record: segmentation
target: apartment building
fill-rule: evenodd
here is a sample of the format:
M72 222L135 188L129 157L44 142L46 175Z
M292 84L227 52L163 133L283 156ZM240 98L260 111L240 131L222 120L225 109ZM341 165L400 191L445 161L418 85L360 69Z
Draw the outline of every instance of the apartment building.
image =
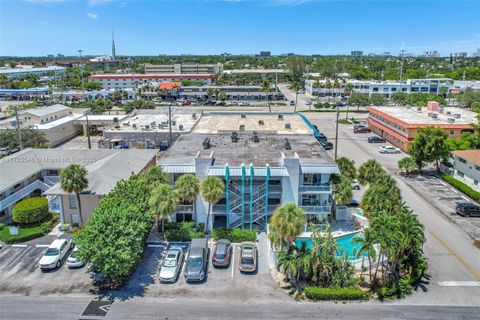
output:
M181 82L182 80L199 81L206 85L210 85L216 78L216 74L183 74L167 73L165 74L117 74L95 75L90 76L88 80L101 84L103 89L109 90L111 89L122 90L128 88L135 89L139 86L148 84L150 82Z
M475 112L459 108L441 107L434 103L428 103L432 106L425 108L397 107L368 107L369 115L367 119L370 128L374 133L385 138L388 142L396 146L404 151L408 152L411 143L419 129L424 127L431 126L440 128L447 132L449 137L455 138L460 137L463 132L469 132L473 131L471 124L478 124Z
M11 78L16 78L23 77L29 75L35 75L40 76L48 74L60 74L66 71L66 67L54 66L41 67L27 66L26 65L16 68L0 68L0 75L4 75Z
M318 226L327 225L333 218L334 211L330 175L339 172L338 167L316 140L313 135L314 128L306 118L296 114L226 113L210 113L204 115L188 134L181 135L173 145L159 161L159 165L168 173L172 185L181 174L191 173L202 179L211 176L217 176L225 182L225 191L220 201L213 206L208 228L225 227L265 228L275 209L282 204L292 202L304 208L307 218L306 231L311 223ZM208 204L199 196L194 204L182 204L173 219L179 221L196 219L200 223L207 223Z
M60 212L61 223L76 225L80 224L80 213L76 195L64 192L59 185L61 170L74 163L84 165L88 172L89 187L80 194L82 217L85 222L97 206L103 196L112 190L118 181L129 178L131 174L138 174L147 168L155 165L157 150L88 150L36 149L28 148L6 157L0 159L0 216L0 220L5 221L11 220L13 206L19 201L27 197L44 195L48 197L50 210Z
M462 182L468 185L475 190L480 191L480 150L458 150L450 152L453 159L453 177Z
M207 74L217 74L223 72L223 65L220 63L216 64L175 64L165 65L149 64L145 64L144 68L145 74Z

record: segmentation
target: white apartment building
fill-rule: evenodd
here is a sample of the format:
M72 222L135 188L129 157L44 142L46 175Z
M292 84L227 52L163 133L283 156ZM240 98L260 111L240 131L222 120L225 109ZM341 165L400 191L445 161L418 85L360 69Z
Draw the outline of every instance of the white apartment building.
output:
M451 154L454 160L453 171L453 177L471 187L477 191L480 191L480 150L459 150L455 151L452 151Z
M171 73L176 74L215 74L223 72L223 65L220 63L216 64L176 64L166 65L146 64L144 65L145 74L167 74Z

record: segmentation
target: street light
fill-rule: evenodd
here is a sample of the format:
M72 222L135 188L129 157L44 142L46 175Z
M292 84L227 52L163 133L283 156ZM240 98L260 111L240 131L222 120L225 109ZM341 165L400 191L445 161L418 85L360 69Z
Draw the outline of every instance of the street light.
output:
M79 56L80 61L79 61L81 72L80 71L81 76L82 92L83 101L86 102L85 92L84 83L83 72L82 55L81 55L83 50L79 49L81 50L78 50ZM88 148L91 149L91 143L89 127L88 115L88 111L87 110L86 119L86 127L88 143Z

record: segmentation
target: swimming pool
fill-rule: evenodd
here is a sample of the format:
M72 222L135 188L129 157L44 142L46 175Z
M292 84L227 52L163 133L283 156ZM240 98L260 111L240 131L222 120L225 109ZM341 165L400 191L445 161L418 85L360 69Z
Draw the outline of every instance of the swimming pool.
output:
M359 243L353 244L352 239L360 237L363 237L363 233L359 232L352 233L342 236L336 237L335 239L338 245L337 256L344 255L348 252L348 260L356 260L357 258L354 253L355 248L357 251L360 247ZM296 246L299 247L302 245L302 241L306 243L308 250L312 247L312 238L297 238L295 241ZM358 258L366 256L366 253L364 253Z

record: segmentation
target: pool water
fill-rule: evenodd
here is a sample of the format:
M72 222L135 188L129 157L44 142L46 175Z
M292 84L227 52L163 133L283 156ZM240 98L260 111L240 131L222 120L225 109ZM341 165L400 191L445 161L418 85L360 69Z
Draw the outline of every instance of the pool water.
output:
M357 243L355 244L352 243L352 239L360 237L363 237L363 233L353 233L342 236L335 238L338 246L337 256L344 255L348 252L348 260L356 260L357 258L354 253L355 248L357 251L360 247L360 244ZM296 238L295 243L298 248L301 247L302 243L305 242L309 250L312 246L312 239L308 238ZM367 255L364 253L359 256L359 258Z

